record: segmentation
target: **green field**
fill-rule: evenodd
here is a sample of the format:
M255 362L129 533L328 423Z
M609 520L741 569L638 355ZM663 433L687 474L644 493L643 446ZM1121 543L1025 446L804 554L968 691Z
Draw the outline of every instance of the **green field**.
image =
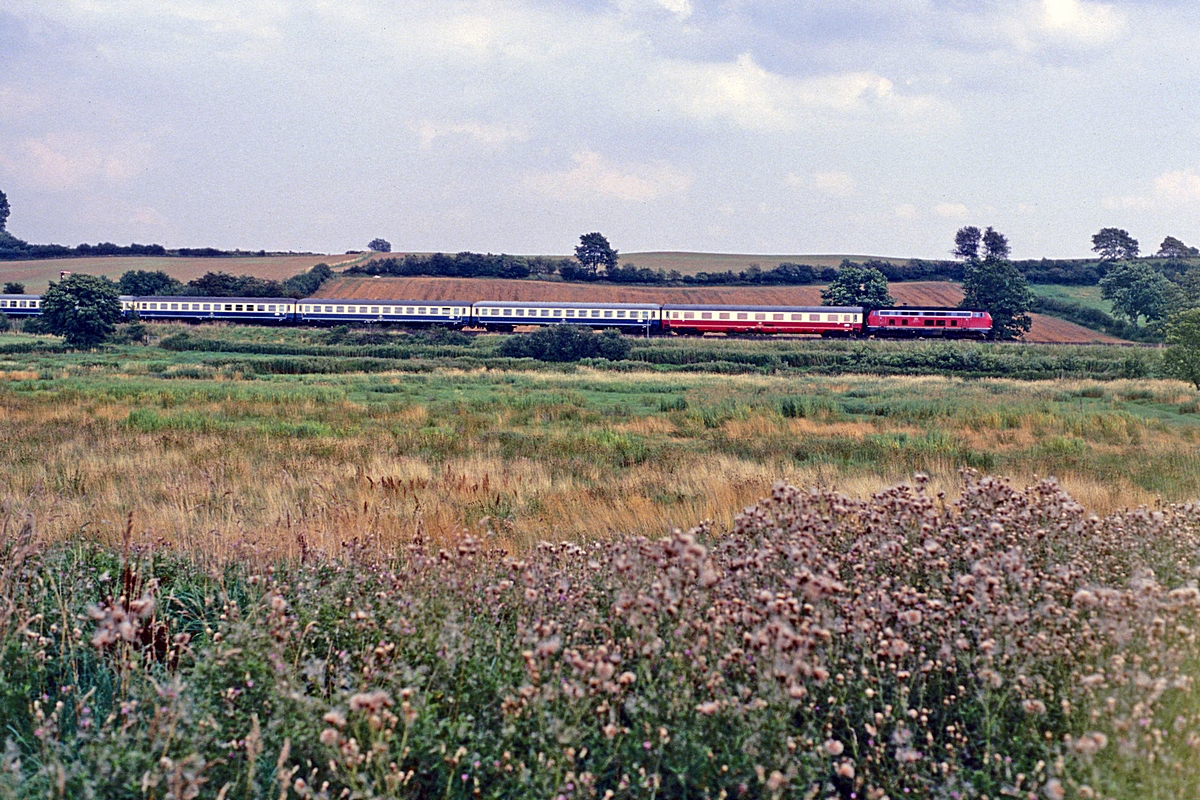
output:
M1067 286L1040 284L1031 284L1030 288L1038 296L1076 304L1086 308L1093 308L1112 315L1112 306L1111 302L1102 298L1100 286Z

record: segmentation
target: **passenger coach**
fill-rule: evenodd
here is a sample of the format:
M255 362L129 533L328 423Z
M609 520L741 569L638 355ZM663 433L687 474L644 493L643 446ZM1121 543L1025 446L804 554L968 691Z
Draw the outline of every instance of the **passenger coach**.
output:
M294 320L296 300L289 298L155 296L133 298L139 318L148 319L222 320L252 322L290 322Z
M0 313L12 317L40 315L40 295L24 295L0 294Z
M631 330L641 333L658 330L661 320L661 307L655 304L603 303L555 303L508 301L483 301L474 303L473 324L492 330L511 330L514 326L527 325L545 326L563 324L583 325L595 328L613 328Z
M662 306L663 330L678 333L710 333L817 334L824 336L855 336L862 330L864 308L860 307L842 307L830 306L812 307L737 305L688 305L670 304Z
M309 324L390 323L418 326L431 326L436 325L459 328L468 324L471 317L471 302L456 300L431 301L427 300L378 300L315 298L308 298L298 301L298 321Z

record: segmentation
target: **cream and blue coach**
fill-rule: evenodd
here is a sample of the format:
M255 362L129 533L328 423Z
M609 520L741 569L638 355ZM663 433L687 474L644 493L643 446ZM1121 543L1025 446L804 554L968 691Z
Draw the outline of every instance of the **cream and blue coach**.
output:
M597 328L614 328L645 332L658 329L661 323L661 306L654 304L622 303L581 303L502 301L483 301L474 303L473 324L491 330L510 330L517 326L531 325L542 326L569 324L581 325Z
M133 304L138 316L143 319L173 319L220 320L254 322L292 322L295 317L296 300L290 298L252 297L202 297L180 296L133 297Z
M471 313L471 302L455 300L432 301L428 300L378 300L315 298L308 298L297 301L299 321L308 324L389 323L415 326L432 325L460 328L469 324Z
M40 315L41 295L28 295L0 294L0 314L12 317L18 317Z

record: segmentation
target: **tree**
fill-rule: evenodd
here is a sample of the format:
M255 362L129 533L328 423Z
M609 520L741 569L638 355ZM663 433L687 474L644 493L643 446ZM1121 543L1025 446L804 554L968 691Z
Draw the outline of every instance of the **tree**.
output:
M10 212L10 206L7 198L4 192L0 190L0 232L4 232L6 229L6 222Z
M989 226L986 230L982 237L985 259L1008 259L1010 254L1010 247L1007 238L1002 234Z
M607 331L597 336L590 328L577 325L556 325L540 329L530 334L509 337L501 345L499 351L502 356L516 358L530 358L551 362L571 362L586 358L602 358L615 361L627 358L631 349L631 344L616 331Z
M1137 325L1139 316L1144 316L1148 322L1165 318L1172 287L1169 280L1157 270L1145 263L1133 262L1118 262L1110 267L1099 283L1103 298L1112 302L1114 313Z
M1167 349L1164 355L1164 369L1168 375L1192 383L1200 391L1200 309L1189 309L1172 316L1167 325L1166 334Z
M179 294L183 289L183 284L163 271L129 270L122 275L117 284L119 292L124 295L139 296L174 295Z
M25 294L26 289L23 283L16 282L8 282L4 284L1 294Z
M836 278L821 293L823 306L861 306L873 308L889 307L896 303L889 293L887 280L881 271L875 268L856 265L846 259L839 268Z
M52 283L42 298L42 320L50 332L64 337L66 346L81 349L95 347L112 335L122 315L118 287L106 278L84 274L74 274L58 283Z
M1092 237L1093 246L1092 250L1100 254L1102 261L1111 261L1137 258L1139 251L1139 243L1126 230L1115 228L1103 228Z
M955 246L952 253L955 257L970 260L976 260L979 256L979 251L982 233L979 228L974 226L965 226L957 231L955 237Z
M991 315L993 323L992 337L1002 339L1018 338L1030 329L1032 321L1028 313L1034 299L1024 276L1007 257L1009 249L1006 237L989 227L986 235L991 242L985 241L986 256L983 260L971 259L964 269L964 298L959 307L986 310Z
M1193 257L1200 255L1200 251L1195 248L1188 246L1180 240L1172 236L1168 236L1164 238L1156 255L1160 257L1176 259L1181 258Z
M618 259L618 252L611 247L607 239L599 231L585 234L580 236L580 245L575 248L575 257L587 270L594 274L601 267L608 269L616 266Z
M391 252L391 243L382 238L375 238L368 243L368 247L371 251L380 252Z

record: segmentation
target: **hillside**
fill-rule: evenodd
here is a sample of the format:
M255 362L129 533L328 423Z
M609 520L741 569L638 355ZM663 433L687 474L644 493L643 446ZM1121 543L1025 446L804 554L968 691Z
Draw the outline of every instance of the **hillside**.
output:
M0 262L0 283L15 281L25 284L27 292L39 293L45 290L51 280L58 280L61 271L101 275L116 280L128 270L162 271L184 283L210 272L223 272L238 275L252 275L259 278L282 280L307 270L318 263L324 262L336 269L343 268L363 258L359 255L324 255L316 254L255 257L198 257L130 256L90 257Z
M631 302L738 303L770 305L819 305L821 286L767 287L660 288L495 279L423 278L334 278L322 287L317 296L352 299L475 300L513 300L578 302L593 301ZM1027 337L1027 341L1053 343L1116 343L1120 340L1056 318L1035 314L1033 327ZM889 288L900 304L957 306L963 296L959 285L945 282L892 283Z

